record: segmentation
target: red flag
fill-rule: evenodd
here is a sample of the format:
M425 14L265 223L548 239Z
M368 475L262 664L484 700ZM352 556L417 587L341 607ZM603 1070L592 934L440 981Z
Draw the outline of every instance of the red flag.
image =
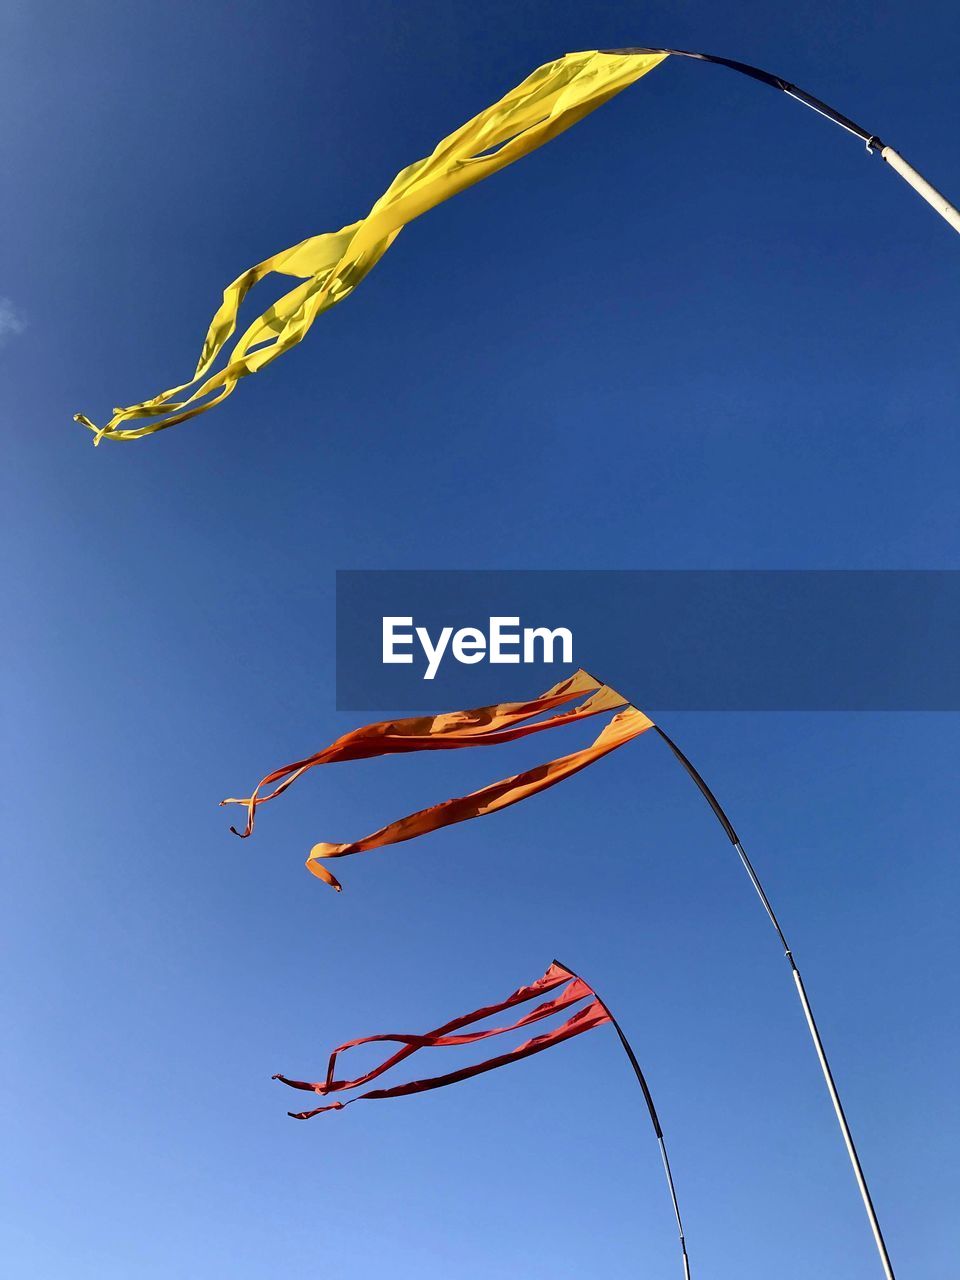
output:
M535 982L520 988L504 1000L461 1016L429 1032L421 1034L388 1033L355 1039L337 1047L331 1054L325 1080L316 1082L296 1081L279 1074L272 1077L292 1087L325 1096L364 1085L422 1049L461 1046L519 1029L581 1005L562 1022L508 1052L446 1074L364 1092L344 1102L337 1101L306 1111L288 1114L297 1119L307 1119L326 1111L340 1110L357 1100L392 1098L444 1087L525 1058L611 1021L611 1015L586 982L554 961L544 975ZM353 1079L336 1079L336 1068L339 1055L356 1046L373 1042L392 1043L402 1046L372 1069ZM560 988L565 988L508 1025L458 1034L466 1027Z

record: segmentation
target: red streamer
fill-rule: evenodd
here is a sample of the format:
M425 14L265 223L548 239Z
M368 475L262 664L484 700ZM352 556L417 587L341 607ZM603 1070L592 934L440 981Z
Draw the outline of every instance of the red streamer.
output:
M424 1034L382 1034L350 1040L332 1051L325 1080L317 1082L296 1081L279 1074L272 1077L292 1087L324 1096L368 1083L423 1048L442 1048L470 1044L526 1026L565 1011L584 1000L589 1001L557 1026L523 1043L512 1051L443 1075L416 1080L390 1087L370 1090L344 1102L336 1101L311 1110L288 1114L297 1119L307 1119L327 1111L340 1110L357 1100L399 1097L447 1086L533 1055L611 1021L611 1017L589 986L581 979L554 962L540 979L519 989L501 1002L475 1010ZM376 1042L398 1043L401 1047L374 1068L352 1080L336 1080L335 1075L338 1056L355 1046ZM507 1026L457 1034L463 1028L558 988L566 988Z

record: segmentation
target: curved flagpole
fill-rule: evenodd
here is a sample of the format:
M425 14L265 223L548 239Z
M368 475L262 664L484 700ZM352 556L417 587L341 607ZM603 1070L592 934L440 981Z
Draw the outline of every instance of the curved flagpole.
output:
M622 54L654 52L664 52L724 66L783 92L864 142L868 153L878 152L883 160L921 196L955 231L960 232L960 211L910 165L900 154L874 134L869 132L819 99L793 84L764 70L745 63L713 55L673 49L667 50L648 50L641 47L603 51Z
M597 1001L607 1014L633 1069L643 1094L657 1141L679 1234L683 1268L685 1280L689 1280L691 1276L684 1231L673 1177L668 1157L663 1133L650 1089L634 1052L615 1016L592 985L588 983ZM580 976L556 958L553 963L564 969L574 977Z
M703 795L734 847L746 872L783 947L825 1081L835 1112L879 1254L886 1280L895 1280L894 1272L866 1180L821 1038L799 970L782 928L754 868L749 859L732 824L706 783L690 761L662 729L655 725L655 729Z

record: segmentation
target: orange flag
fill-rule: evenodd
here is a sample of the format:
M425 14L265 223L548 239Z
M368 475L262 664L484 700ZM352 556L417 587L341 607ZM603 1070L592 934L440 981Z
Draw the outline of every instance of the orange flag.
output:
M580 670L535 699L437 715L376 723L353 731L311 756L275 770L262 779L249 797L224 799L221 804L242 804L247 810L245 829L230 828L241 837L251 835L258 806L278 796L309 769L322 764L414 751L497 745L609 711L617 712L590 746L489 785L466 796L452 799L406 816L361 839L344 843L320 842L312 847L306 866L316 876L339 891L342 887L322 861L405 841L452 824L493 813L559 783L654 726L652 721L614 690ZM568 710L553 714L556 708L580 698L584 699Z

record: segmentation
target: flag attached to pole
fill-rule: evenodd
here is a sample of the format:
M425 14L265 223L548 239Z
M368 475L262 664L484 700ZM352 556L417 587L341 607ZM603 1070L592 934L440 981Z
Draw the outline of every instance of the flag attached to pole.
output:
M225 288L222 302L210 325L192 378L142 402L118 408L102 428L80 412L74 419L94 433L94 440L136 440L197 416L228 398L242 378L259 371L304 338L318 316L348 297L389 248L405 224L552 140L672 55L725 66L786 94L864 142L869 153L875 151L959 232L960 212L898 153L849 118L787 80L748 64L708 54L666 49L628 48L570 53L540 67L506 95L438 143L431 155L403 169L365 217L334 232L313 236L250 267ZM236 330L239 308L252 288L273 273L302 281L256 318L226 356L226 364L215 372L214 367Z
M685 1280L690 1280L689 1261L677 1194L663 1132L648 1083L627 1037L606 1004L586 981L555 959L542 977L510 994L507 998L458 1017L423 1034L388 1033L353 1039L332 1050L323 1081L300 1081L277 1073L273 1078L290 1087L323 1097L352 1091L354 1096L290 1114L293 1119L306 1120L328 1111L341 1110L358 1100L379 1100L410 1095L445 1087L527 1058L605 1024L612 1025L641 1088L660 1154L678 1231ZM553 1026L506 1052L444 1074L417 1079L387 1087L356 1092L422 1050L469 1046L490 1038L505 1035L553 1018ZM337 1077L339 1058L352 1048L377 1043L398 1046L373 1068L353 1078ZM479 1022L537 999L542 1002L507 1025L468 1031Z
M587 983L555 961L541 978L520 988L502 1001L475 1010L423 1034L381 1034L351 1040L331 1051L325 1079L313 1082L294 1080L278 1073L273 1078L289 1086L325 1097L360 1088L425 1048L445 1048L469 1045L514 1031L562 1014L568 1015L547 1030L504 1053L445 1074L418 1079L388 1087L368 1090L345 1101L333 1101L309 1110L288 1113L300 1121L328 1111L341 1110L355 1101L392 1098L433 1090L465 1080L531 1056L612 1021L611 1015ZM336 1077L339 1056L351 1049L370 1043L396 1044L398 1048L372 1069L351 1079ZM558 992L507 1025L479 1030L464 1030L481 1021L553 992Z
M102 428L80 413L74 418L94 433L94 440L136 440L201 414L229 397L241 379L260 370L302 340L318 316L349 296L385 253L405 224L547 143L664 61L667 52L648 51L615 53L592 51L567 54L538 68L519 85L440 142L429 156L403 169L365 217L334 232L311 237L247 269L224 290L222 303L211 322L192 378L145 401L117 409ZM272 273L302 281L254 320L228 354L225 366L215 373L212 369L236 330L239 308L251 289Z
M612 711L613 715L590 746L488 785L465 796L454 798L405 816L358 840L338 843L320 842L312 847L306 866L316 876L339 891L342 887L323 862L399 843L459 822L494 813L549 788L570 777L651 728L654 723L614 690L581 670L536 698L427 717L381 722L356 729L314 755L282 767L265 776L248 798L227 798L221 804L239 804L246 809L247 819L243 830L230 829L244 838L253 832L257 807L281 794L310 768L330 763L398 753L498 745ZM557 708L576 701L573 707L559 712Z

